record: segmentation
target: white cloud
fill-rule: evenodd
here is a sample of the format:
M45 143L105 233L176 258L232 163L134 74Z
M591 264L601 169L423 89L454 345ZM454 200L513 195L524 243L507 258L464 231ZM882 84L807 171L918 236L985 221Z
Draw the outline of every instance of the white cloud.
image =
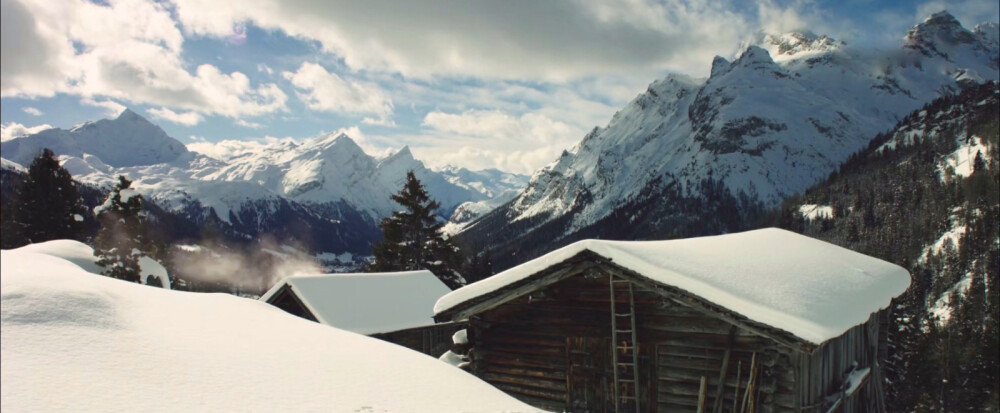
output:
M379 117L375 118L371 117L366 117L362 119L362 123L375 126L392 127L397 127L396 123L391 119L387 117Z
M429 164L438 166L448 164L470 167L474 169L494 168L521 173L529 173L552 160L564 149L570 146L583 136L584 129L555 120L539 112L531 112L520 115L514 115L498 110L468 110L460 113L430 112L424 117L423 126L429 130L423 136L410 138L415 153L424 154Z
M440 167L448 165L460 166L475 170L493 168L514 173L531 174L540 167L553 161L567 147L558 145L548 145L524 150L498 149L485 149L472 146L463 146L446 150L442 148L427 148L413 147L414 156L432 167Z
M42 111L34 107L26 107L22 108L22 111L28 114L35 116L40 116L44 114Z
M85 97L80 100L80 103L90 106L100 107L105 109L104 116L111 117L116 117L127 108L119 103L112 100L95 100L89 97Z
M298 89L297 96L306 103L307 107L313 110L347 114L369 114L375 117L365 119L364 123L375 124L387 124L393 112L393 105L386 93L373 83L345 80L335 73L331 73L317 63L304 62L296 72L284 72L283 76L287 79Z
M29 127L15 122L10 122L5 124L0 124L0 141L6 141L16 137L34 134L53 127L47 124L46 124Z
M66 88L66 77L62 71L71 61L72 53L72 45L61 31L50 21L38 20L26 5L17 0L0 0L0 76L3 80L0 84L0 96L19 95L42 96L48 97Z
M284 110L287 97L274 83L252 84L247 76L239 72L223 73L216 66L199 64L192 73L180 56L184 39L166 4L141 0L111 0L104 4L81 0L67 0L56 2L22 2L18 0L2 0L3 28L2 84L0 95L34 97L65 93L91 99L106 98L196 112L203 115L215 114L229 117L250 116Z
M249 121L242 119L237 119L235 122L236 125L252 129L259 129L264 127L264 125L260 123Z
M191 111L187 112L179 113L164 107L149 109L148 111L154 118L166 120L175 123L187 126L193 126L201 123L204 119L199 113Z
M551 141L556 137L563 137L575 131L563 122L555 121L543 115L531 113L516 117L500 111L470 110L459 114L436 112L430 112L424 117L423 125L431 128L437 132L441 132L470 137L512 140L522 140L526 139L543 142Z
M746 18L714 4L697 0L669 2L669 8L652 1L624 0L614 2L581 0L522 2L515 7L505 2L369 2L289 0L249 0L238 2L222 2L211 0L174 0L179 21L193 33L223 38L230 35L234 24L248 22L269 30L280 30L291 36L318 41L325 51L335 54L351 69L400 73L407 77L428 78L441 75L507 79L520 78L562 81L625 71L649 72L667 69L682 69L686 71L707 71L712 56L732 50L749 24Z
M233 139L229 139L216 142L210 142L198 137L192 136L191 139L196 141L185 145L190 150L220 160L226 161L244 154L257 151L264 146L281 142L298 142L291 137L280 138L269 136L237 140Z

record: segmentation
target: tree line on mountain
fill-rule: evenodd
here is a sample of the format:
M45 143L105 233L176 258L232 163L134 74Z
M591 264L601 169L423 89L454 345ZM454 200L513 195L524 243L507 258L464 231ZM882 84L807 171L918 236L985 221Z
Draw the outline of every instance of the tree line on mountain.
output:
M998 320L1000 316L1000 234L1000 108L997 97L1000 90L995 82L936 100L901 120L895 131L875 137L867 149L853 156L824 182L816 185L802 195L786 201L782 209L771 215L779 226L901 265L911 271L912 284L905 294L894 302L893 321L889 326L890 356L886 368L889 411L1000 411ZM971 144L977 138L985 148L967 154L972 173L964 178L943 160L954 154L961 144ZM805 204L831 206L834 214L806 219L798 208ZM908 132L912 139L900 138Z
M163 226L178 230L173 222L157 222L154 228L150 217L153 212L160 221L173 221L172 215L161 210L155 204L143 202L143 197L131 188L131 182L122 175L107 194L101 194L89 187L74 182L69 172L61 166L51 150L46 149L30 165L26 174L22 175L4 170L2 182L11 196L4 197L0 216L1 244L6 249L57 239L74 239L94 245L97 263L103 267L106 275L136 283L141 279L139 258L146 254L168 267L173 288L200 291L240 293L249 286L249 294L262 293L268 285L254 286L254 280L234 281L234 277L212 281L181 275L185 272L175 264L177 252L168 253L166 243L178 237L169 230L161 231ZM372 247L374 260L363 269L370 271L399 271L429 269L452 289L493 274L491 257L488 251L467 256L447 237L442 234L437 214L439 203L429 198L427 191L411 171L402 190L391 197L405 208L382 221L383 240ZM263 267L276 267L281 264L263 254L239 253L240 247L228 243L216 224L207 223L199 231L197 240L228 251L233 255L252 257ZM187 252L184 259L197 259L198 252ZM152 278L146 282L159 286L159 280ZM92 213L88 205L96 204Z
M542 213L510 223L503 214L487 214L458 236L460 244L474 250L491 249L495 266L500 270L509 268L563 246L588 238L624 240L655 240L685 238L743 231L754 228L764 213L764 205L757 200L755 195L739 191L734 195L721 180L708 176L690 185L681 185L670 175L653 179L630 199L625 200L608 215L580 228L573 228L574 221L594 197L583 189L568 212L551 220L551 214Z

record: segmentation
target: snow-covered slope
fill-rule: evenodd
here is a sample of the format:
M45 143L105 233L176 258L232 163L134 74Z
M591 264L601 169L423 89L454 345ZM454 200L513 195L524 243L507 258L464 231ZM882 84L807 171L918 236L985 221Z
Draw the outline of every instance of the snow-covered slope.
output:
M88 273L70 262L56 257L17 250L0 252L0 325L3 331L0 371L0 409L6 412L30 411L211 412L291 411L300 412L532 412L537 411L461 370L440 361L396 345L300 319L262 302L225 295L187 293L151 288Z
M333 134L300 143L281 142L229 159L228 164L213 172L199 174L201 180L257 183L271 192L294 201L313 204L321 204L340 199L375 219L389 215L398 206L387 196L401 190L407 171L414 171L434 199L441 203L443 216L447 216L459 205L468 201L476 202L493 198L497 188L506 188L517 181L516 175L500 173L495 174L470 172L462 174L429 170L421 161L414 158L409 148L405 147L379 160L367 154L347 134Z
M502 205L514 199L527 184L528 180L527 176L508 173L494 169L475 171L457 167L446 167L439 172L445 176L447 180L453 184L473 189L488 196L488 199L477 201L468 201L457 206L452 213L448 223L442 229L449 234L456 234L471 222Z
M900 49L889 51L862 51L827 37L806 33L759 36L756 42L746 45L733 61L717 56L708 79L693 79L675 74L654 83L614 116L607 126L593 129L579 144L533 175L525 190L513 201L467 227L462 235L477 245L489 246L488 238L518 244L518 237L544 226L549 238L567 237L621 210L627 204L666 188L682 199L715 199L719 193L707 194L704 188L721 188L732 197L771 206L808 187L835 170L849 155L863 148L874 135L892 127L902 116L941 94L957 92L964 83L998 79L996 25L981 25L974 31L965 30L949 13L938 13L908 31ZM518 234L503 234L503 228L518 224ZM680 199L661 199L660 204L675 202Z
M106 269L98 264L92 247L75 240L60 239L26 245L17 249L17 251L51 256L69 261L89 273L100 275ZM141 256L139 259L140 283L148 285L151 277L158 281L161 288L171 289L170 279L167 271L163 265L148 256Z

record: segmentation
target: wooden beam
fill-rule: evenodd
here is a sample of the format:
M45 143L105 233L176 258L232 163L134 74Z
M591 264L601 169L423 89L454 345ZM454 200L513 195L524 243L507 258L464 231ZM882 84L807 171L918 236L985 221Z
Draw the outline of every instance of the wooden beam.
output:
M715 398L715 402L713 406L713 413L721 413L723 406L723 395L725 380L727 373L731 353L731 349L726 349L724 353L722 366L720 371L719 382L716 391ZM736 326L733 326L730 333L730 345L732 345L737 328Z
M704 413L705 402L707 387L707 380L706 376L701 376L699 389L698 396L697 413Z
M575 275L584 273L587 269L594 267L598 262L594 259L598 255L588 250L585 250L563 261L535 274L501 288L459 304L434 316L435 321L452 321L463 320L490 308L498 306L534 291L539 290L564 279Z

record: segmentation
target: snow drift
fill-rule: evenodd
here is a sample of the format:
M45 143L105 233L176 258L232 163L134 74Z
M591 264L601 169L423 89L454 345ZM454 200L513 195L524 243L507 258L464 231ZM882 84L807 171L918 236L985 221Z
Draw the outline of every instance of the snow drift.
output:
M261 302L226 295L186 293L142 286L88 273L66 259L22 250L0 251L0 323L3 333L0 372L0 410L7 412L30 411L141 411L145 412L242 411L388 411L392 412L537 411L464 372L435 359L394 345L303 320Z

